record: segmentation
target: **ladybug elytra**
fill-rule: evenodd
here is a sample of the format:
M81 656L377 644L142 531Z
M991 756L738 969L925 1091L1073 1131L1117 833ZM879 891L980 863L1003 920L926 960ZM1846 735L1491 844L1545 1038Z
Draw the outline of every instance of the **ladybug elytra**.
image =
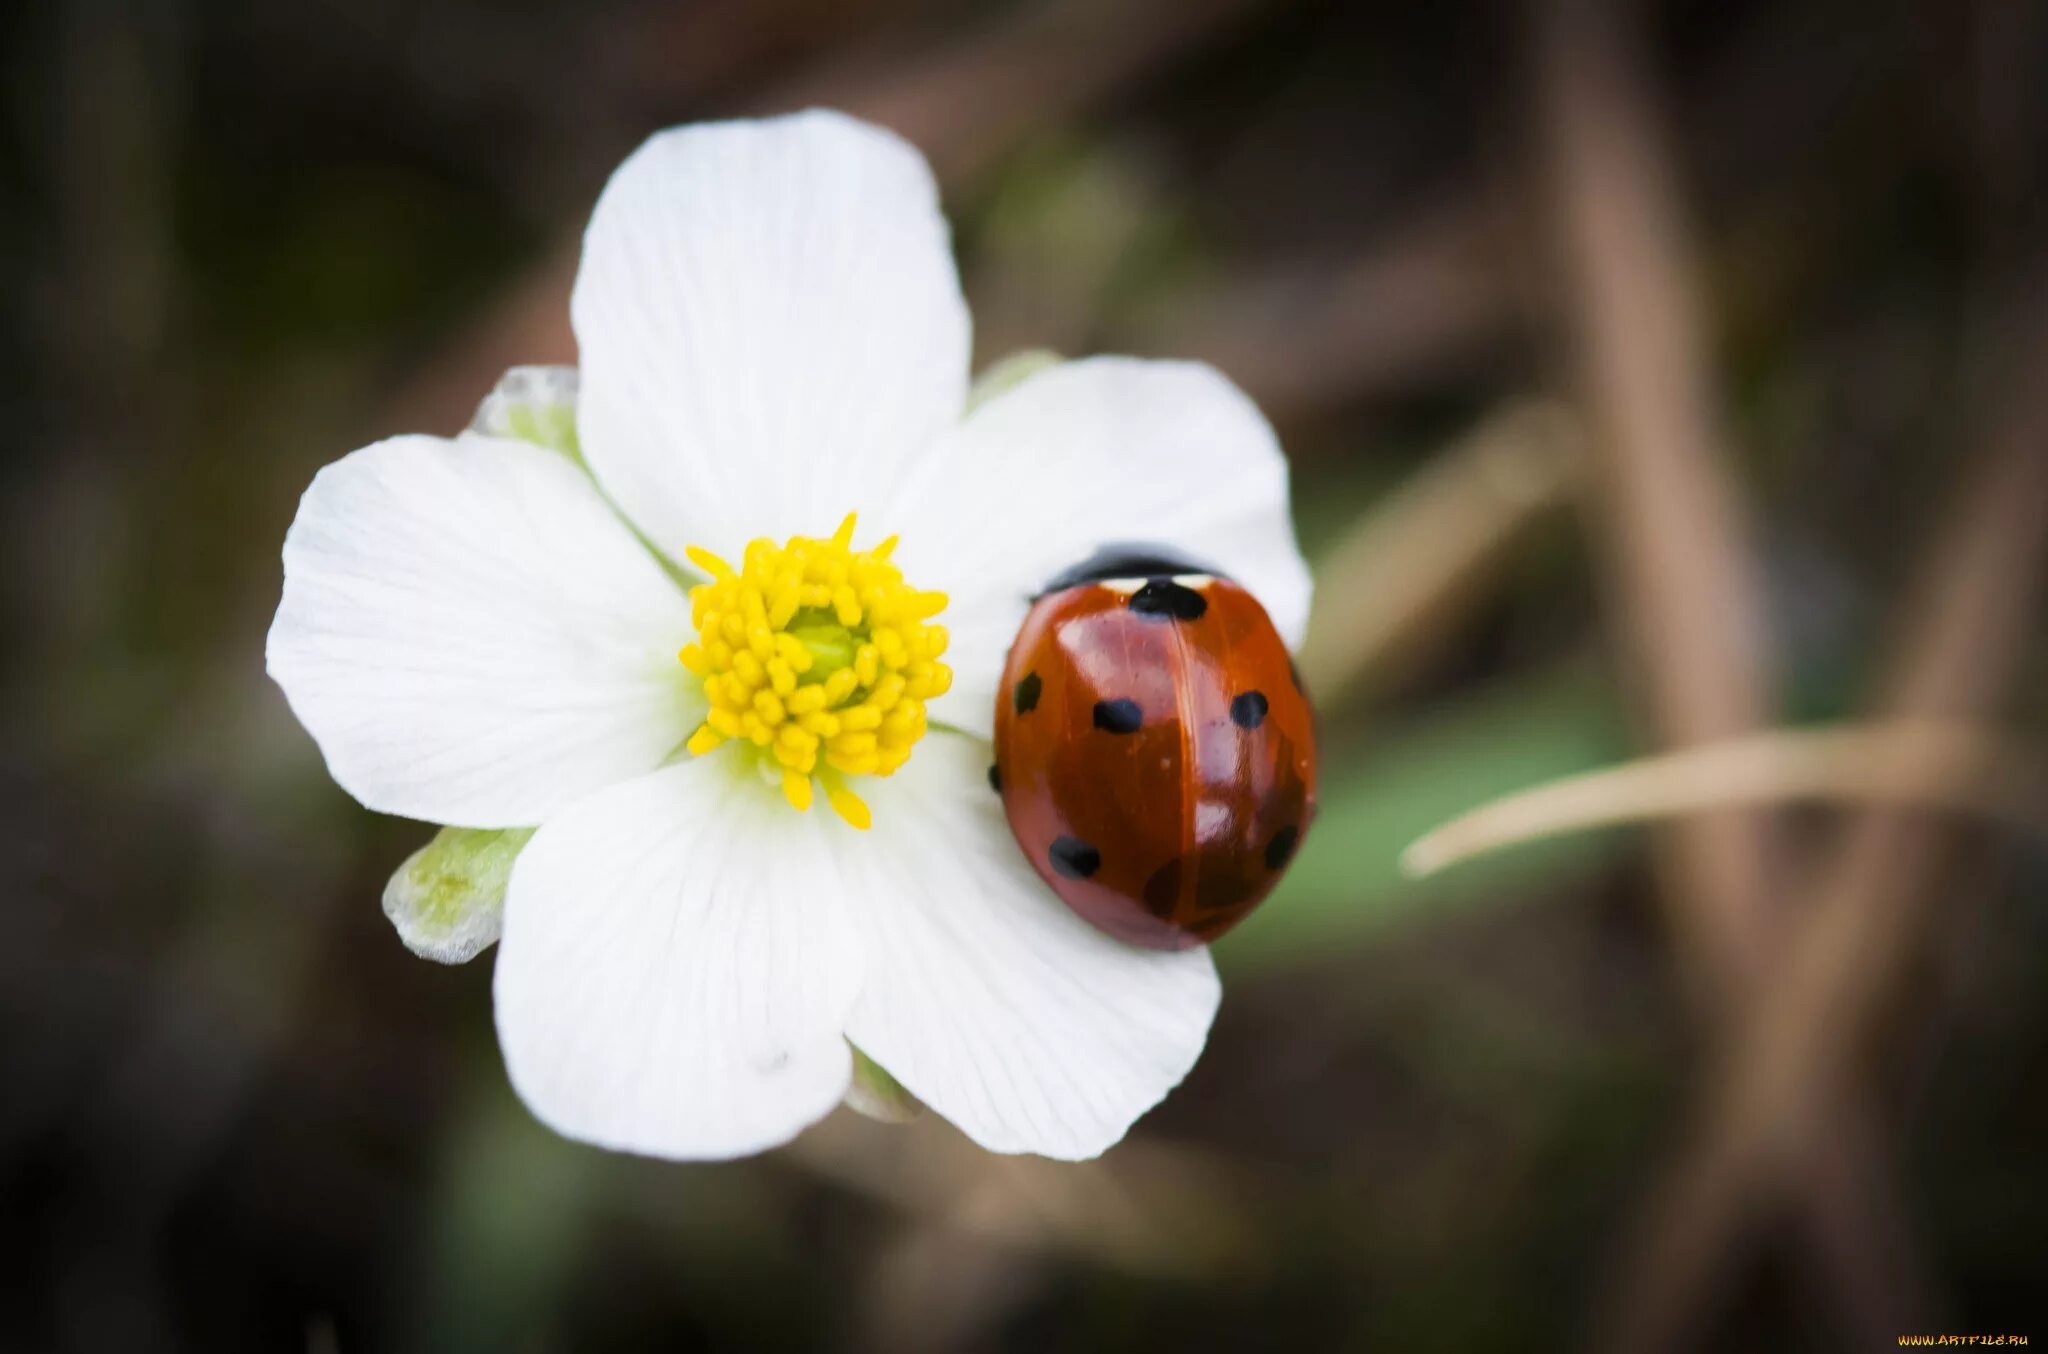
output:
M1182 949L1214 940L1242 919L1273 889L1313 818L1317 786L1313 715L1284 643L1258 600L1231 580L1167 549L1113 545L1055 578L1036 599L1010 649L997 699L993 785L1001 794L1011 831L1040 876L1078 915L1122 941L1153 948Z

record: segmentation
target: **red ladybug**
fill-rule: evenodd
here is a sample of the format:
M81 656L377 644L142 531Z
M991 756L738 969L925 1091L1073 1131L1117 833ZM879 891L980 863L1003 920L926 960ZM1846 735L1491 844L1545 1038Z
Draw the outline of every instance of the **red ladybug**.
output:
M1001 794L1011 831L1041 877L1080 916L1120 940L1152 948L1183 949L1220 937L1267 896L1294 854L1315 813L1316 765L1312 711L1282 640L1257 599L1228 579L1159 548L1110 546L1056 578L1036 600L1010 650L997 703L992 784Z

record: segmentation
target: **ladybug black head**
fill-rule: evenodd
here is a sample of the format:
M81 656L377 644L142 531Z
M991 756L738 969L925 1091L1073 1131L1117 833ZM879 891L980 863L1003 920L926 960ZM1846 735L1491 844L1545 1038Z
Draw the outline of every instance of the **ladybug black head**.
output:
M1205 575L1228 578L1220 569L1169 546L1146 543L1116 542L1102 545L1084 560L1062 571L1049 580L1033 599L1081 585L1107 580L1167 578L1177 575Z

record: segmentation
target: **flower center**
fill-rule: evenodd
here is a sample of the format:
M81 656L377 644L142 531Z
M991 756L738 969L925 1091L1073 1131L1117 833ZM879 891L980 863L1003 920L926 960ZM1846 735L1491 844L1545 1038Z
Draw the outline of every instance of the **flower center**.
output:
M846 784L851 775L890 775L906 763L927 726L925 702L948 691L953 674L939 659L948 642L945 628L927 622L947 605L946 594L913 589L889 560L898 540L893 536L866 552L851 549L856 517L850 513L829 540L796 536L781 546L764 537L747 543L739 570L708 550L690 546L686 556L712 578L689 592L698 639L680 650L681 663L702 679L710 710L686 746L701 756L729 741L744 745L779 775L783 795L798 810L808 810L817 783L836 812L857 829L871 825L869 807Z

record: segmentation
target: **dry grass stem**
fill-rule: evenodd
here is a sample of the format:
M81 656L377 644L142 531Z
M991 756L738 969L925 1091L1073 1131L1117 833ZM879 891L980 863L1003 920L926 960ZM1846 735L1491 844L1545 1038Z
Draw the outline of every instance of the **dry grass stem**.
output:
M1371 690L1378 693L1411 672L1477 597L1487 594L1528 529L1565 501L1575 481L1581 441L1577 422L1565 408L1543 402L1512 406L1487 420L1458 446L1431 461L1426 468L1340 539L1322 560L1309 640L1300 657L1303 676L1321 704L1333 707Z
M1162 300L1131 323L1129 339L1135 350L1183 353L1209 361L1230 374L1279 422L1327 410L1335 405L1413 389L1473 367L1512 334L1517 301L1497 229L1478 195L1423 204L1393 226L1377 230L1349 257L1330 262L1280 261L1253 275Z
M1402 868L1418 878L1516 843L1600 827L1651 821L1730 806L1765 806L1803 800L1912 806L1992 818L2035 829L2048 827L2042 817L2038 751L2018 746L2010 733L1960 724L1903 721L1887 724L1773 732L1639 760L1545 784L1486 804L1420 838L1403 853Z
M1218 37L1255 10L1259 0L1202 0L1161 10L1136 0L1092 4L1071 0L1042 0L936 51L884 59L860 50L774 89L736 112L762 114L823 105L890 127L919 148L945 184L964 180L1064 115L1074 114L1157 65ZM398 390L379 426L455 430L466 422L478 401L508 367L523 363L574 363L576 350L567 304L581 250L582 210L569 211L576 228L475 326L422 368L430 374Z
M1260 1267L1256 1230L1245 1204L1258 1196L1254 1183L1212 1155L1137 1138L1118 1147L1113 1159L1070 1164L1019 1156L991 1156L928 1114L903 1125L880 1124L843 1111L799 1137L786 1152L821 1176L897 1207L922 1224L956 1229L1006 1249L1080 1255L1109 1266L1139 1272L1214 1277L1255 1275Z
M1910 811L1888 808L1868 812L1849 827L1832 858L1815 874L1809 907L1780 973L1745 1019L1722 1075L1712 1086L1699 1131L1656 1200L1617 1293L1624 1295L1613 1315L1613 1348L1648 1349L1673 1343L1698 1313L1737 1221L1716 1201L1747 1194L1763 1171L1782 1169L1793 1154L1834 1150L1820 1128L1849 1093L1844 1071L1869 1047L1935 910L1956 902L1931 886L1948 857L1952 830ZM1883 708L1896 719L1962 720L1990 718L2020 669L2048 549L2048 346L2048 329L2025 350L2016 397L1991 447L1960 496L1921 578Z
M1718 420L1703 337L1708 330L1692 286L1690 248L1662 120L1617 7L1590 0L1540 0L1536 7L1537 82L1556 244L1568 287L1564 298L1579 357L1578 373L1594 422L1587 461L1593 525L1605 550L1607 587L1641 684L1642 716L1655 742L1670 749L1747 737L1774 722L1761 589ZM1689 994L1710 1025L1739 1010L1763 981L1779 924L1768 817L1737 808L1675 819L1656 845L1659 876ZM1836 1311L1861 1336L1910 1322L1923 1282L1899 1248L1864 1247L1846 1219L1823 1215L1802 1230L1819 1244L1845 1247L1814 1265ZM1883 1198L1890 1181L1875 1170L1844 1188L1796 1190L1791 1196L1800 1209L1852 1215L1896 1213L1889 1203L1861 1206L1859 1197Z
M1636 61L1594 4L1560 0L1540 7L1540 80L1558 246L1569 288L1566 298L1593 426L1587 461L1593 530L1604 551L1606 585L1641 683L1642 714L1656 743L1673 747L1743 736L1771 724L1759 582L1749 562L1748 534L1717 423L1701 338L1705 325L1691 287L1687 242L1652 99L1640 84ZM1751 813L1692 817L1674 825L1659 846L1660 871L1681 953L1704 970L1690 975L1695 995L1710 1008L1756 976L1765 944L1770 904L1764 822Z

